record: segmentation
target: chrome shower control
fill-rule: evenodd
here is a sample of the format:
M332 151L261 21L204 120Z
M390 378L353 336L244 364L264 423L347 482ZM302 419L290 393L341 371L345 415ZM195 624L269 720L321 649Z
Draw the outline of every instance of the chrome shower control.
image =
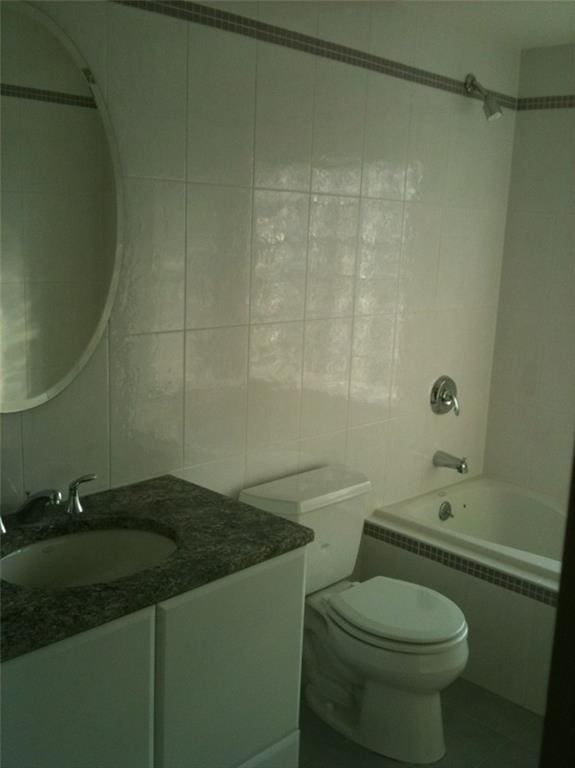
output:
M454 381L449 376L443 375L438 378L433 385L430 397L430 403L432 411L437 414L444 414L453 409L455 415L458 416L460 412L460 408L459 401L457 397L457 386Z

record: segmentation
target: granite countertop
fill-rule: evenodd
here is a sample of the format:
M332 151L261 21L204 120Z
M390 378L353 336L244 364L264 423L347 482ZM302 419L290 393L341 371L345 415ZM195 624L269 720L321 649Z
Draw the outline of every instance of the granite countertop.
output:
M77 531L116 528L134 528L153 531L169 536L178 544L175 552L157 566L111 582L57 589L24 588L2 581L1 658L5 661L100 625L303 546L313 540L313 532L307 528L169 475L84 497L84 513L73 518L58 510L47 511L40 522L20 526L2 537L2 556L33 542Z

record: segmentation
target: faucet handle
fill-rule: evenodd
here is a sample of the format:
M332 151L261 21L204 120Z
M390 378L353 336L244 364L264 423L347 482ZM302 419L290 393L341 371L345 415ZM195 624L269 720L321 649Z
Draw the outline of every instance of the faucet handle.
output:
M66 512L70 514L75 514L83 512L83 508L80 501L79 494L79 488L80 484L97 479L97 474L86 474L72 481L69 485L69 493L67 503Z
M460 412L460 406L457 394L457 386L454 380L448 376L444 375L438 378L433 385L430 396L430 405L433 412L437 414L444 414L453 409L455 415L458 416Z

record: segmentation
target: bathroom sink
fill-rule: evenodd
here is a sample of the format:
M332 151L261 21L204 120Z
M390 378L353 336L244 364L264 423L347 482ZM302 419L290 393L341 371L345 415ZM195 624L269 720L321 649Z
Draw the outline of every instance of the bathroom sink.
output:
M105 529L73 533L33 543L3 557L1 561L2 579L19 586L42 588L61 588L113 581L157 565L170 556L176 548L176 543L166 536L153 532L134 529Z

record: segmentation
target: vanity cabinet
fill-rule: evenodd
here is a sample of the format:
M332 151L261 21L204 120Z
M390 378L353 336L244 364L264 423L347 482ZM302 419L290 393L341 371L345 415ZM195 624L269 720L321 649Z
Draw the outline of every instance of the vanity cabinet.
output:
M3 663L2 668L2 768L246 768L298 768L298 721L304 585L304 551L303 547L210 583L154 606Z
M149 608L4 663L2 667L2 768L136 768L152 768L155 608Z
M304 585L304 549L299 549L160 604L157 608L157 641L158 661L156 699L156 768L234 768L245 764L245 768L296 768L298 756L298 721Z

